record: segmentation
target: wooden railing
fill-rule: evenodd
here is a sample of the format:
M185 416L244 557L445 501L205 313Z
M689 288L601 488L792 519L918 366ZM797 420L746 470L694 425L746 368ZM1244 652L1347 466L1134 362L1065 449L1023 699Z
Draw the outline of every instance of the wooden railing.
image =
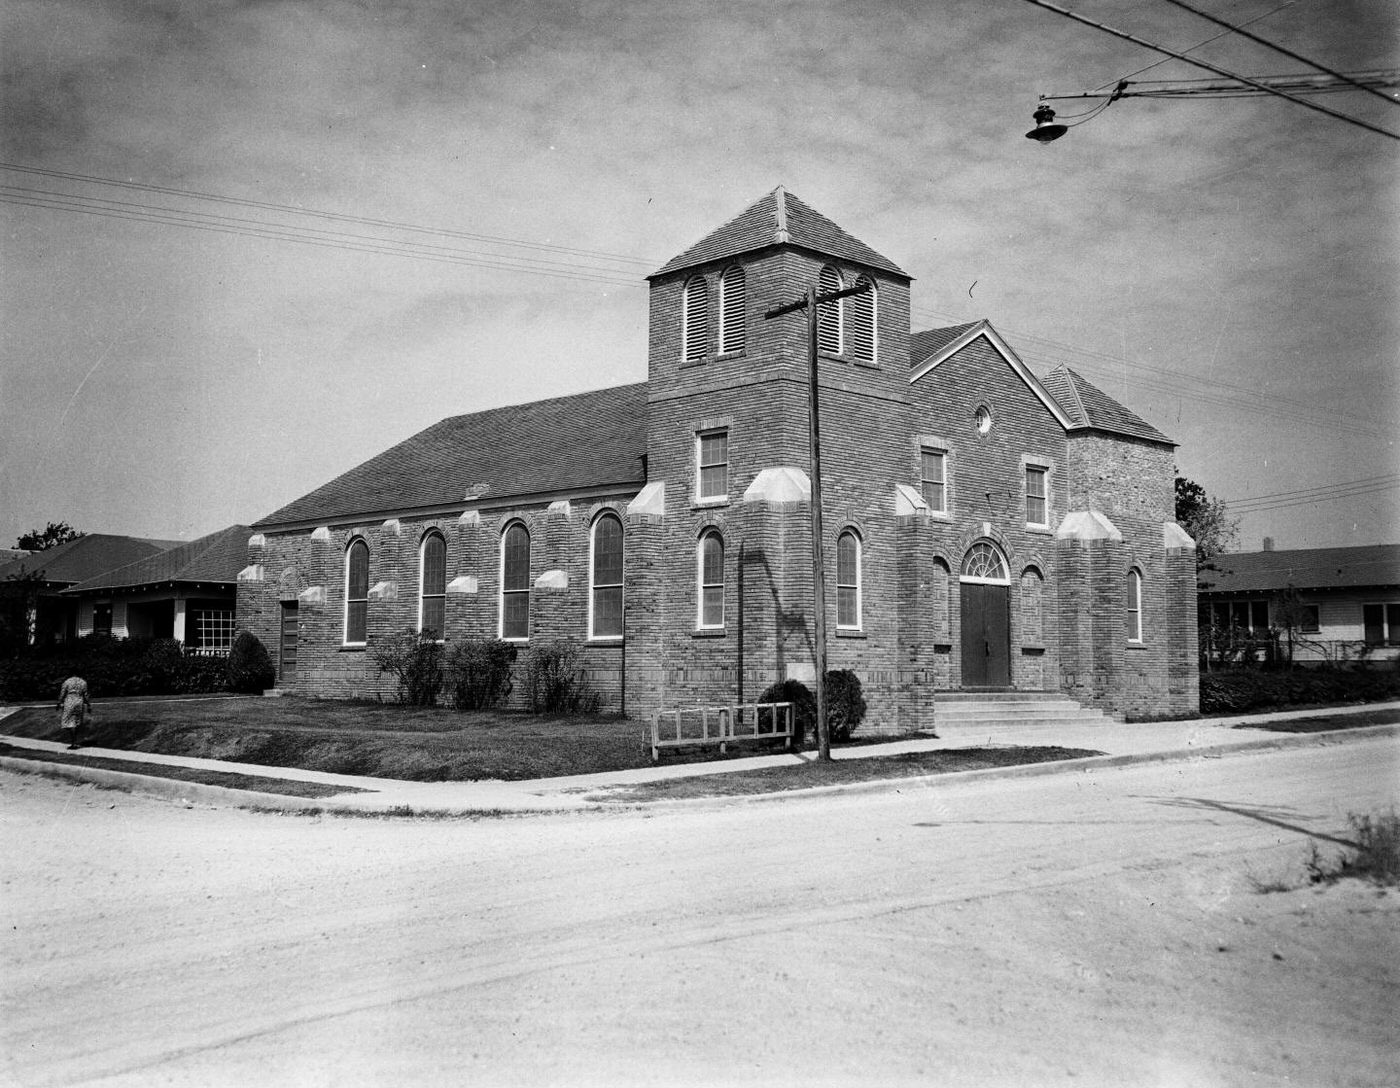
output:
M661 749L716 745L721 753L726 752L728 744L740 741L784 740L784 747L792 747L794 712L792 702L736 704L655 711L652 717L652 761L659 761Z

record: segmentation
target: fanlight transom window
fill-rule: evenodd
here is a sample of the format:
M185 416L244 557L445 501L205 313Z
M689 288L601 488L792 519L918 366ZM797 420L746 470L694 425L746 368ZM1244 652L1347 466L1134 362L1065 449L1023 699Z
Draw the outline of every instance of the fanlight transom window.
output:
M978 541L972 545L964 558L960 576L962 581L989 584L1010 584L1006 561L999 549L989 541Z

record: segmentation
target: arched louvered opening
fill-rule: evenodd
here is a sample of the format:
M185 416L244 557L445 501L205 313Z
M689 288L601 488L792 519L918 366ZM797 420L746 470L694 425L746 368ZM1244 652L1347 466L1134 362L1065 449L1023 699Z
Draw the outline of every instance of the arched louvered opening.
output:
M848 300L850 304L848 343L849 352L855 360L873 363L876 359L876 319L877 293L873 282L868 276L862 275L856 280L856 286L869 285L869 289L863 293L852 296Z
M683 299L683 354L686 361L698 361L706 356L706 339L708 327L708 287L703 277L695 276L685 284Z
M720 280L720 352L724 354L742 352L745 346L745 273L742 267L734 266L726 270Z
M818 350L830 354L841 354L844 349L844 299L818 304ZM841 273L833 266L827 265L820 270L817 293L822 294L839 291L842 287Z

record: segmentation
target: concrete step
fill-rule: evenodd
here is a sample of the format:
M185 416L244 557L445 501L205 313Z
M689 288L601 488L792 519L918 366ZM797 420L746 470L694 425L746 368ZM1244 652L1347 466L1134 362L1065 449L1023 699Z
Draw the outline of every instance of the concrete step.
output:
M1068 697L1060 694L1019 692L1011 693L949 692L935 695L934 729L975 730L980 727L1015 727L1036 728L1103 727L1116 724L1110 716L1099 710L1085 707Z

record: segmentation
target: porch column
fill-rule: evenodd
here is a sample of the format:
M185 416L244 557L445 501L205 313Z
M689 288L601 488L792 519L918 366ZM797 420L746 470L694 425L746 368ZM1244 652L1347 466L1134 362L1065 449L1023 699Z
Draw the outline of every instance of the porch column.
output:
M182 596L177 596L174 601L173 638L182 644L186 643L187 600Z

